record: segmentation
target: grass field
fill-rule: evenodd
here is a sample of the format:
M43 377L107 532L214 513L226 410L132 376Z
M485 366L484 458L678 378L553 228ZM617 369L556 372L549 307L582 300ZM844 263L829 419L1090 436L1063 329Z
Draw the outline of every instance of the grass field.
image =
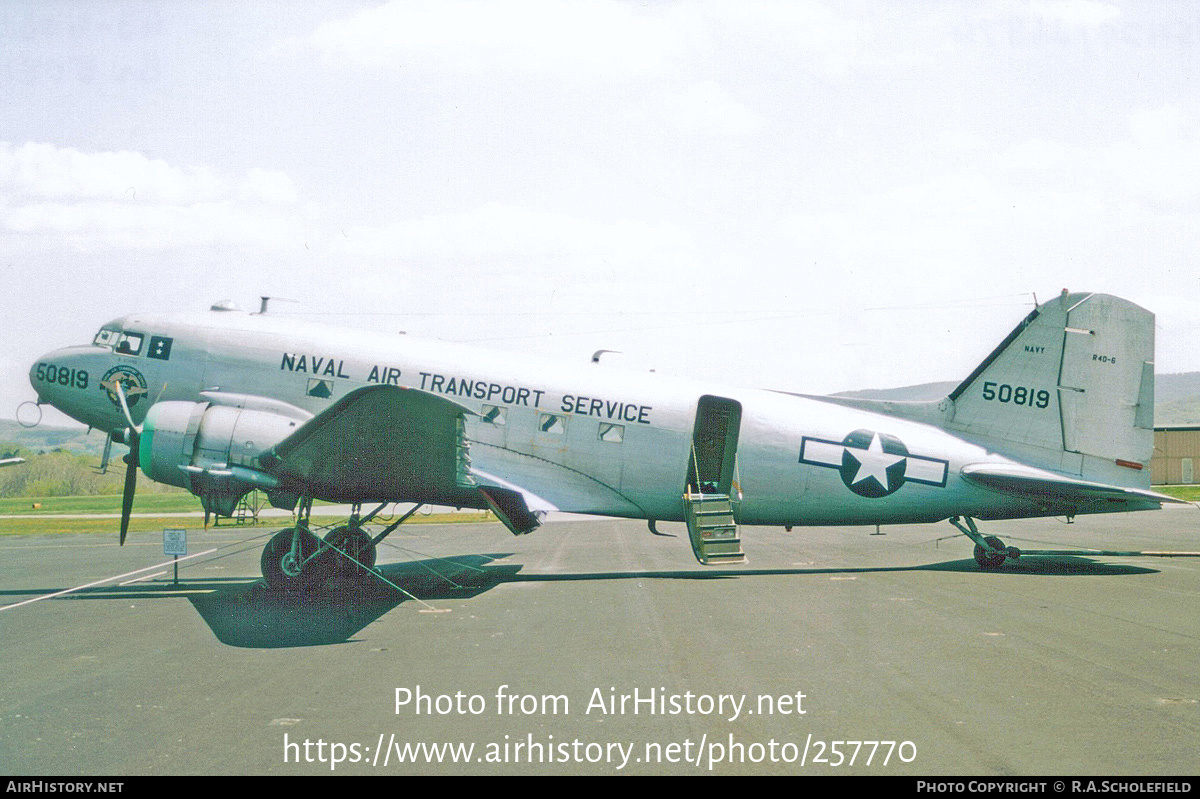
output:
M0 518L0 536L17 535L34 535L84 533L110 534L115 542L119 533L119 518L86 518L72 519L50 518ZM130 537L138 532L155 531L160 534L164 528L198 527L204 522L200 517L134 517L130 523ZM281 528L289 519L271 519ZM267 529L265 518L261 527Z
M0 515L27 514L90 514L121 513L121 495L94 495L89 496L39 497L27 497L0 499ZM183 492L161 493L144 492L135 495L133 513L174 513L203 511L199 499L192 494Z
M94 533L118 535L121 498L118 494L93 496L0 498L0 535ZM203 524L202 507L197 497L187 493L147 493L135 496L133 514L159 514L163 515L134 516L130 522L130 533L153 531L160 532L163 528L198 527ZM493 521L495 516L482 512L417 514L405 523L453 523ZM288 516L263 516L256 525L250 519L244 527L282 528L290 522ZM74 519L49 517L66 514L78 514L94 517ZM321 516L318 510L313 522L322 523L336 518ZM232 519L222 519L221 527L238 527ZM172 514L198 514L194 516L181 516Z
M67 533L94 533L116 537L121 527L120 518L6 518L0 515L0 535L57 535ZM163 528L197 528L204 523L204 518L189 516L145 516L130 518L130 535L137 533L151 533L162 534ZM483 511L455 513L433 513L427 516L416 515L403 524L460 524L478 522L494 522L497 518ZM258 519L258 525L251 522L239 526L247 529L259 528L263 530L282 529L291 522L288 516L271 516ZM336 516L313 516L313 524L330 524L336 521ZM240 527L230 519L222 519L221 528L235 528Z
M73 519L51 518L6 518L0 515L0 536L21 535L38 535L92 533L111 536L116 540L119 530L119 518L85 518ZM138 533L153 533L159 536L164 528L196 528L202 526L203 521L201 517L175 516L132 517L129 528L131 537ZM472 512L433 514L426 516L416 514L404 524L457 523L471 523L496 521L492 513ZM252 521L240 526L248 530L257 528L266 531L287 527L291 521L288 516L260 518L256 526ZM313 516L314 524L326 524L334 522L337 517ZM239 528L232 520L225 519L220 526L224 528Z
M1153 490L1173 497L1191 502L1195 502L1200 501L1200 485L1172 485L1168 486L1154 486Z

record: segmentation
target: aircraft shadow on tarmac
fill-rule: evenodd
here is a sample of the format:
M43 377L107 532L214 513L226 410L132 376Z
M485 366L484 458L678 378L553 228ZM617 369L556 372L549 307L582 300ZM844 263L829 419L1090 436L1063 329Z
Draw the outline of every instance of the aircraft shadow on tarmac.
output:
M371 578L350 582L327 582L301 592L272 591L261 581L232 578L183 579L178 591L168 584L146 583L101 589L72 595L71 599L115 599L130 600L186 597L222 644L250 648L283 648L348 643L358 632L402 603L418 604L383 581ZM1009 563L994 572L980 572L972 559L911 566L831 568L735 568L556 573L527 573L520 563L498 563L512 553L491 553L382 564L379 573L421 601L470 599L504 583L627 580L722 580L760 577L911 572L970 572L980 580L1006 575L1083 576L1119 576L1157 573L1154 569L1075 556L1031 556ZM34 592L2 592L0 596Z
M207 594L193 595L187 597L221 642L234 646L254 648L276 648L326 645L349 642L356 633L402 603L445 598L470 598L512 578L521 567L517 564L493 564L508 553L487 555L464 555L451 558L390 563L377 567L380 574L412 596L406 596L381 580L365 576L349 582L330 581L299 592L272 591L261 581L233 586Z
M348 642L358 632L402 603L416 603L380 580L370 579L349 585L329 583L308 592L292 594L271 591L261 582L187 597L221 642L235 647L270 648L327 645ZM642 579L687 580L745 579L759 576L916 571L974 572L983 580L995 574L979 572L973 559L918 566L865 568L705 569L546 574L522 572L522 564L496 563L509 553L493 553L386 564L379 567L381 575L423 601L470 599L504 583ZM995 573L1080 576L1148 574L1155 570L1128 565L1104 563L1078 557L1040 557L1023 559Z
M736 568L670 571L646 571L558 574L515 574L510 582L561 581L632 579L684 579L693 580L742 578L766 576L890 573L934 571L947 572L968 572L977 574L982 578L1006 574L1020 574L1062 576L1110 576L1158 573L1157 570L1135 566L1097 562L1086 558L1071 556L1037 556L1024 558L1016 563L1010 563L993 572L981 572L973 559L968 559L912 566L857 567L831 568L810 567L798 568Z

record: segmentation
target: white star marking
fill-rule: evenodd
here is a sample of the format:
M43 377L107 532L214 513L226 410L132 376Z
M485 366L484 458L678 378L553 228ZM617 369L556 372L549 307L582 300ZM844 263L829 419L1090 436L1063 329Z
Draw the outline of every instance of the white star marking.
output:
M859 468L851 484L855 485L873 477L884 490L891 489L886 469L903 460L905 456L884 452L879 434L875 433L869 446L866 450L851 447L847 447L847 451L859 462Z

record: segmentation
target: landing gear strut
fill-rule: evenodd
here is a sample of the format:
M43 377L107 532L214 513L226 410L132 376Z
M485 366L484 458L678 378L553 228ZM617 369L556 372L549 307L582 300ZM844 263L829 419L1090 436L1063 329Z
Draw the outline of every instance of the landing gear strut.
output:
M262 574L269 588L282 591L296 591L319 584L331 577L342 580L357 579L373 574L388 583L374 568L377 545L424 505L419 504L390 524L378 535L371 537L363 527L390 503L383 503L361 518L358 504L348 522L333 529L321 540L309 530L312 498L304 498L299 505L297 524L276 533L264 548L261 559Z
M966 526L959 522L959 517L951 517L948 521L974 542L974 557L981 570L992 570L1002 566L1007 559L1017 560L1021 555L1020 550L1015 547L1006 547L1003 541L995 536L984 537L978 530L973 520L969 517L963 516Z

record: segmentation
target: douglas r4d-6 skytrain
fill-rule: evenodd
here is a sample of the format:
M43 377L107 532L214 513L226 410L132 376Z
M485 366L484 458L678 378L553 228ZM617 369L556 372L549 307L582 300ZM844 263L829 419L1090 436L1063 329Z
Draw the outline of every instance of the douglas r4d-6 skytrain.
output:
M92 343L52 351L36 361L29 376L40 399L129 447L120 535L126 537L138 468L151 480L187 488L215 515L230 515L250 489L263 491L275 507L294 510L298 523L275 534L262 553L262 574L270 586L288 590L373 569L376 546L404 517L375 534L367 524L395 501L490 509L516 535L531 533L552 510L650 520L686 523L695 556L703 565L742 561L739 525L876 525L949 521L972 541L980 568L995 569L1020 552L979 531L975 521L1152 509L1175 499L1149 490L1154 398L1154 315L1117 296L1065 292L1030 312L996 349L944 399L928 402L890 402L704 384L583 364L557 364L435 341L308 324L216 306L208 314L128 315L102 326ZM313 500L353 503L355 514L320 539L308 527Z

